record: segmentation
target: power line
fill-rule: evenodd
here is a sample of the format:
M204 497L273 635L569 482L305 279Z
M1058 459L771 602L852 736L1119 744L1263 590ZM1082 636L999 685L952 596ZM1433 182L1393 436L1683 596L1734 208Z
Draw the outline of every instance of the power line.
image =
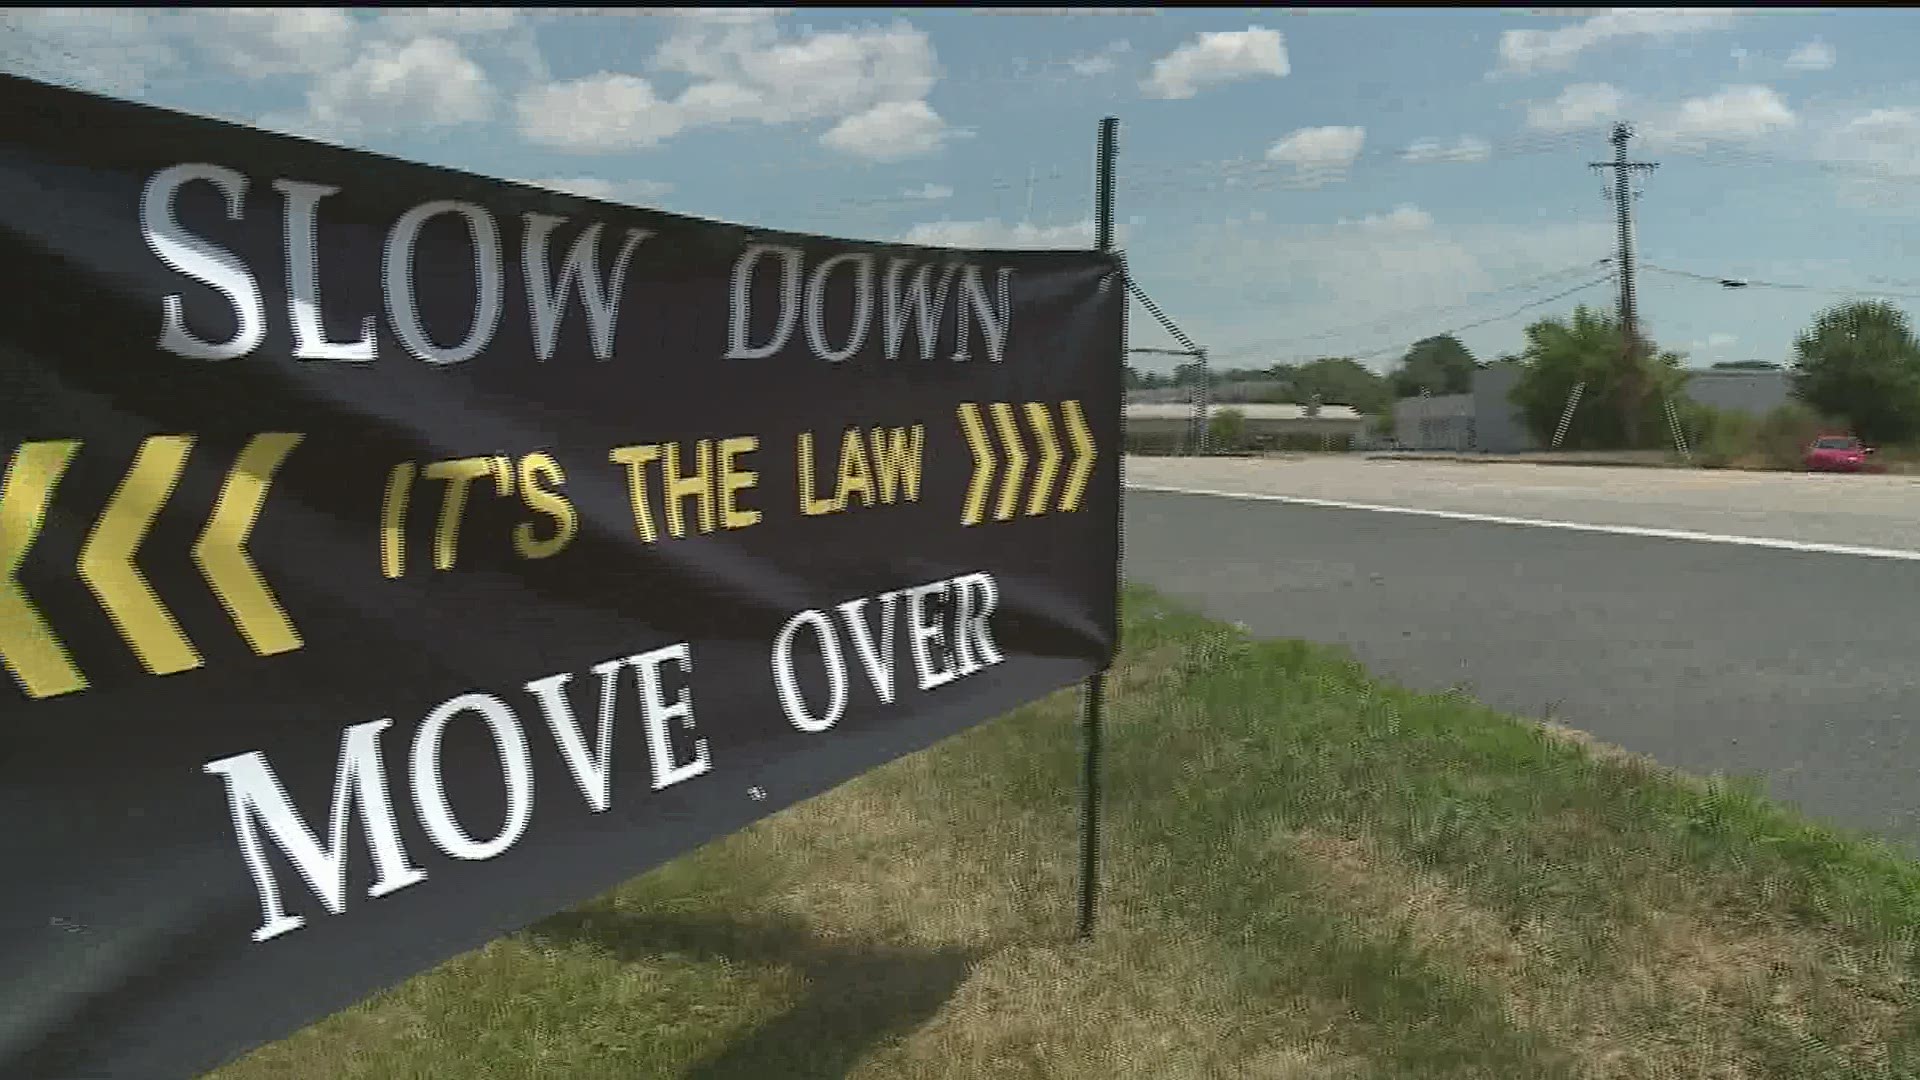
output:
M1207 160L1151 163L1129 162L1122 165L1121 187L1130 197L1149 198L1180 194L1205 194L1225 189L1241 193L1310 189L1348 178L1353 171L1365 172L1378 165L1440 167L1449 164L1479 163L1513 156L1561 153L1586 137L1584 132L1531 133L1467 144L1441 145L1428 157L1410 153L1408 148L1384 147L1366 149L1347 162L1317 166L1247 156ZM831 215L867 212L891 213L931 208L937 201L903 193L880 196L843 198L815 211ZM995 176L979 189L998 197L1011 194L1029 184L1029 178ZM1063 189L1059 186L1078 179L1057 166L1032 178L1044 193Z
M1846 297L1868 296L1891 297L1920 300L1920 293L1867 289L1836 289L1800 284L1763 281L1729 275L1715 276L1674 269L1642 262L1642 268L1664 274L1715 284L1725 288L1759 288L1806 292Z
M1485 326L1515 318L1529 311L1564 299L1585 290L1615 281L1616 275L1610 272L1548 296L1537 299L1502 313L1423 335L1418 338L1394 345L1365 352L1341 354L1349 359L1365 360L1404 352L1418 342L1428 337L1456 335ZM1268 342L1257 342L1231 351L1238 353L1267 350ZM1306 361L1314 358L1298 354L1290 359L1294 361Z
M1718 139L1697 139L1673 144L1669 152L1691 158L1700 164L1729 166L1742 168L1809 167L1831 175L1870 178L1893 183L1912 183L1920 180L1920 158L1898 161L1859 157L1818 158L1802 156L1792 157Z
M1551 295L1522 305L1508 312L1463 324L1431 336L1454 335L1494 323L1517 317L1531 310L1566 298L1587 289L1614 281L1618 275L1609 273ZM1368 359L1403 351L1411 346L1414 342L1356 355L1353 359Z
M1492 297L1550 283L1610 262L1611 256L1556 271L1523 281L1473 294L1469 300L1449 305L1430 305L1382 315L1363 321L1315 333L1266 343L1267 348L1283 348L1340 336L1357 331L1370 330L1418 316L1441 317L1470 310Z
M1121 187L1133 198L1154 199L1177 195L1242 194L1313 189L1374 174L1382 167L1444 167L1449 164L1482 164L1522 157L1562 154L1592 138L1592 129L1563 132L1529 132L1462 145L1441 143L1424 155L1396 146L1366 148L1350 161L1313 167L1255 156L1173 162L1128 162L1122 164ZM1785 156L1721 139L1695 138L1661 141L1662 150L1698 165L1744 168L1808 167L1837 177L1873 179L1888 183L1920 183L1920 160L1898 162L1859 158L1817 159ZM835 216L865 212L904 213L936 206L940 201L920 199L903 193L865 198L846 198L816 211ZM1028 178L995 176L982 189L998 199L1026 185ZM1044 196L1076 178L1056 167L1036 177ZM815 168L831 167L830 163L808 163Z

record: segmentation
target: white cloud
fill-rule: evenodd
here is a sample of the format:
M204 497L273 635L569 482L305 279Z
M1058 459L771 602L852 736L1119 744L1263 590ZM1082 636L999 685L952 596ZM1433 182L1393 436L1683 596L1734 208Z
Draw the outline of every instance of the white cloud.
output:
M1412 163L1445 163L1476 162L1486 160L1491 154L1491 144L1486 140L1472 135L1463 135L1450 144L1434 138L1422 138L1410 144L1402 154L1402 158Z
M1911 109L1899 108L1880 108L1861 115L1848 123L1845 129L1865 142L1884 145L1910 145L1920 141L1920 114Z
M606 71L586 78L530 87L518 102L521 131L532 142L576 152L609 152L649 146L694 127L742 122L780 124L831 121L822 141L828 146L863 157L888 160L932 152L946 136L945 123L925 100L936 81L938 64L928 35L906 23L841 31L785 33L776 18L722 11L683 13L650 61L653 69L690 80L678 96L662 96L648 78Z
M895 161L929 154L940 146L945 126L942 120L924 100L882 102L866 111L843 119L820 138L823 145L866 159L876 161Z
M410 127L447 127L483 121L493 114L495 93L484 72L455 42L439 37L421 37L400 44L384 41L367 42L354 62L321 75L307 94L306 126L324 132L344 134L389 131Z
M520 13L509 7L442 7L438 8L389 8L380 16L384 27L403 36L451 35L472 34L477 35L496 34L514 27L518 23Z
M335 68L349 59L357 31L356 20L342 9L291 7L262 9L256 8L212 9L192 13L199 24L191 35L207 56L237 74L252 79L281 75L313 75Z
M1646 136L1656 142L1692 137L1712 139L1750 139L1794 127L1799 121L1782 97L1771 88L1761 85L1729 86L1714 94L1684 101L1672 116L1647 127Z
M621 7L576 7L522 8L519 13L526 19L545 22L586 18L650 18L685 23L720 25L764 22L784 17L792 9L776 8L684 8L635 6Z
M514 13L504 9L458 9L387 13L376 19L360 19L342 8L286 7L139 11L131 9L50 9L8 12L7 32L10 70L49 77L107 93L139 93L153 77L218 70L250 80L292 76L326 76L367 57L375 43L396 48L411 39L470 33L491 36L488 47L529 48L532 40L502 33L513 25ZM290 126L325 127L312 116L283 118Z
M901 242L927 246L978 249L1092 249L1095 241L1095 225L1090 219L1066 225L1040 226L1025 222L1009 224L996 219L963 221L947 220L915 224L900 237ZM1124 239L1130 230L1124 225L1117 228L1117 238Z
M1834 46L1817 39L1799 45L1788 57L1785 64L1789 69L1797 71L1824 71L1833 68L1837 61L1837 54Z
M725 102L725 108L701 117L706 123L748 119L771 123L851 116L883 103L922 100L935 84L937 65L932 44L926 33L903 23L889 27L815 33L783 38L775 24L764 21L696 25L664 42L654 61L659 69L689 75L699 85L712 82L726 89L715 100Z
M373 33L398 42L428 36L461 39L464 48L516 64L523 79L546 82L551 77L533 29L539 20L535 12L508 8L468 7L389 9L370 25Z
M1312 180L1338 179L1359 155L1364 144L1365 128L1355 126L1323 126L1297 129L1271 146L1266 153L1266 160L1293 165L1300 176Z
M1400 204L1386 214L1370 214L1356 220L1342 219L1337 223L1341 226L1352 226L1372 233L1414 233L1430 231L1434 224L1434 219L1430 213L1412 204Z
M1725 28L1732 24L1737 13L1731 9L1613 9L1552 30L1520 29L1504 31L1499 41L1497 74L1518 75L1571 69L1581 54L1605 43L1640 38L1663 39Z
M134 96L142 92L152 78L181 64L181 53L167 35L168 13L158 9L115 8L111 9L41 8L0 11L0 24L6 31L0 38L0 67L8 72L113 95Z
M1087 77L1109 73L1116 69L1118 63L1117 58L1131 52L1131 43L1125 39L1114 41L1099 53L1074 57L1067 60L1067 65L1074 74Z
M954 193L954 189L948 186L930 182L919 188L907 190L902 193L902 198L930 201L936 201L950 198Z
M1204 32L1154 62L1151 76L1142 83L1148 96L1167 99L1190 99L1203 87L1255 77L1283 77L1289 74L1290 67L1282 33L1252 25L1244 31Z
M788 9L776 8L742 8L704 8L670 9L622 8L608 9L626 15L660 15L689 21L719 25L741 25L767 22L788 15Z
M646 78L603 72L585 78L533 88L523 93L516 104L521 132L530 140L552 148L584 153L610 153L646 147L677 134L683 127L682 113L658 97Z
M498 95L475 53L520 63L527 74L544 77L545 69L529 26L512 11L496 9L395 9L364 19L340 10L310 8L204 10L171 14L155 30L182 39L182 50L251 80L290 75L308 78L304 109L254 119L262 126L332 142L367 133L464 125L493 117ZM194 59L186 62L197 72L204 61Z
M1815 157L1836 167L1839 204L1845 208L1914 213L1915 180L1920 180L1920 109L1905 107L1878 107L1831 127L1815 140Z
M1625 94L1614 86L1604 83L1569 84L1553 101L1528 103L1526 114L1526 127L1541 131L1564 132L1583 129L1618 117L1625 103Z
M666 182L647 180L612 180L594 177L574 177L568 178L529 179L518 182L561 192L615 203L640 204L656 201L673 191L673 186Z

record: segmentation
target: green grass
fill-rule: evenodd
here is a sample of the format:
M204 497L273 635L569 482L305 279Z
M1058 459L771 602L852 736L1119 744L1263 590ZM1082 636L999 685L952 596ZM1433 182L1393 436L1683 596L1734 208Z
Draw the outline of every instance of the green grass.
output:
M1337 652L1294 642L1260 642L1131 590L1124 657L1110 681L1101 925L1093 943L1073 942L1078 824L1078 695L1063 693L876 771L643 876L580 908L464 956L216 1073L220 1079L388 1077L989 1078L1920 1077L1919 866L1867 841L1812 825L1739 784L1679 776L1566 731L1501 716L1457 694L1419 695L1381 685Z

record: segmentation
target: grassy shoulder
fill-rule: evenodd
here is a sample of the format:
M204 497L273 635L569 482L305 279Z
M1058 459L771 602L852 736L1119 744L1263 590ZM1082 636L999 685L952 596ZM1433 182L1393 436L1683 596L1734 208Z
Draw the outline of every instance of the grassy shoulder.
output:
M1686 402L1681 410L1682 422L1692 454L1691 465L1759 471L1802 471L1807 446L1821 435L1851 432L1853 428L1844 420L1823 415L1798 399L1786 402L1760 417ZM1876 471L1908 475L1920 473L1920 445L1878 445L1874 462Z
M1093 943L1072 942L1078 834L1078 694L1065 692L878 770L645 875L588 904L461 957L213 1074L219 1080L386 1077L995 1078L1018 1077L1920 1077L1920 867L1869 842L1818 827L1734 784L1680 776L1563 731L1503 716L1455 694L1419 695L1379 684L1339 653L1296 642L1261 642L1130 589L1124 655L1109 683L1101 924Z

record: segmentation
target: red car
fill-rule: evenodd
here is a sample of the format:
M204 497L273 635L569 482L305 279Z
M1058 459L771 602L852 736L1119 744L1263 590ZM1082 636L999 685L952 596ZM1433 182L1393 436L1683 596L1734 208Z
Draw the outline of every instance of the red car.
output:
M1857 437L1842 435L1824 435L1815 439L1806 449L1803 461L1809 471L1828 471L1851 472L1871 471L1873 467L1869 460L1875 449L1865 446Z

